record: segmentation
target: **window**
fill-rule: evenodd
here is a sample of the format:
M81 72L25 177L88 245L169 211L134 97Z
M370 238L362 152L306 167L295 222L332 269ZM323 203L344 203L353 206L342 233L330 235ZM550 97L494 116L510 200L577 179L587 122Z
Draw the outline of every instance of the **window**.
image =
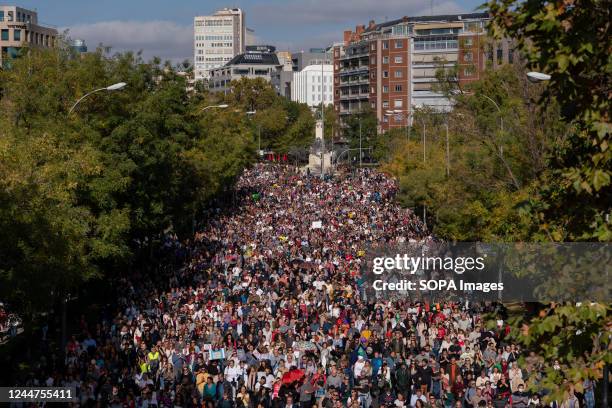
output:
M383 78L388 78L388 71L383 71Z
M403 101L401 99L397 99L395 100L394 101L394 108L402 108L403 106Z
M449 49L454 49L458 48L458 42L456 37L452 37L438 37L433 40L429 37L419 38L418 37L414 39L414 49L418 51L421 50L426 50Z
M388 56L384 56L383 59L383 64L388 64L389 60L389 57Z
M388 49L389 47L388 41L383 41L382 44L383 49Z
M473 42L472 38L466 38L464 41L464 47L467 48L471 48L473 44Z
M397 40L396 42L395 40L395 48L403 48L403 42L401 40Z
M472 72L470 71L473 71L469 68L465 68L464 71L464 76L467 77L471 76Z
M9 30L7 29L2 29L0 39L3 41L9 41Z
M473 60L473 56L472 52L466 52L464 55L464 61L467 62L471 62Z
M370 62L370 64L374 65L376 64L376 60L375 57L371 57Z
M501 48L497 48L497 63L500 64L502 63L503 59L503 49Z
M493 63L493 51L492 47L488 46L485 53L486 57L486 58L489 62Z
M376 105L373 101L371 104L371 108L374 109L376 108Z
M403 76L403 74L401 70L396 70L394 73L394 77L397 78L402 78Z
M375 88L373 87L371 87L371 93L375 93Z
M514 59L513 54L514 54L514 50L513 49L509 49L508 52L508 63L512 64Z
M376 45L377 44L373 43L371 45L371 50L374 50L372 51L376 50Z
M387 101L383 101L382 106L384 108L388 108L389 106L389 102Z
M389 89L388 86L383 86L383 93L388 93Z
M395 85L395 92L401 92L402 90L402 85Z
M403 62L403 57L401 56L395 56L394 61L397 65L398 64Z

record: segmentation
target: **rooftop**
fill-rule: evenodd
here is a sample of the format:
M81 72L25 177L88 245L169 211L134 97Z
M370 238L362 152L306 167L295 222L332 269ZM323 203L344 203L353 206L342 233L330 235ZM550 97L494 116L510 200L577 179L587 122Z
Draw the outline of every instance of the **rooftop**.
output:
M226 64L226 66L233 65L249 64L250 65L256 64L267 65L280 65L277 55L273 53L263 53L254 52L248 53L240 54L236 56Z
M447 15L419 16L407 16L397 19L381 23L366 27L365 32L370 32L379 30L383 28L393 26L405 22L448 22L489 18L489 14L485 12L479 13L470 13Z

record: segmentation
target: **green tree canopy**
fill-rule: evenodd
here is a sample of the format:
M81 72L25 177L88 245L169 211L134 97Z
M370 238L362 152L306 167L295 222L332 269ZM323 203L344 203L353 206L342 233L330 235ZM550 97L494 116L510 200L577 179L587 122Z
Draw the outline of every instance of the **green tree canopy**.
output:
M139 55L130 53L110 55L100 50L76 58L66 46L50 50L31 49L0 74L0 155L0 242L0 297L29 311L46 310L58 296L79 287L83 281L121 270L141 255L145 256L161 233L170 229L182 235L190 234L194 219L213 197L224 191L253 158L253 136L245 118L233 112L214 115L201 111L201 104L217 102L208 95L189 97L185 78L158 60L144 62ZM88 92L122 81L128 84L122 91L95 93L83 100L71 115L67 114L75 101Z

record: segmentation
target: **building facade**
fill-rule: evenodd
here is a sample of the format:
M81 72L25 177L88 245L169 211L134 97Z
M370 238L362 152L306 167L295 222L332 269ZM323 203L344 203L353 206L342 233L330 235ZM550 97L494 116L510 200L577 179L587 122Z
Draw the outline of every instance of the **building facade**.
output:
M292 61L293 71L297 72L302 71L305 67L313 65L322 65L320 64L331 65L332 63L332 53L324 49L316 49L312 48L307 52L303 51L297 52L292 54Z
M277 72L273 78L272 83L278 94L294 101L292 94L292 83L294 78L294 74L299 72L312 65L331 65L333 59L331 50L311 48L308 52L302 51L290 54L289 67L283 66L283 69Z
M245 20L245 13L239 8L225 8L216 12L210 16L198 16L194 18L194 59L195 81L209 79L211 70L224 65L237 55L245 52L246 42L247 38Z
M250 28L246 27L245 32L245 45L248 46L255 45L257 41L256 38L255 30Z
M293 72L293 78L291 84L291 100L297 102L304 103L311 107L319 106L322 102L326 105L333 104L333 66L330 64L324 64L322 65L311 65L306 67L299 72Z
M85 40L81 39L75 39L71 41L71 47L75 52L80 54L85 53L87 53L88 49Z
M211 92L228 92L230 89L231 80L237 80L244 77L249 78L262 78L270 83L273 76L281 67L277 56L275 52L250 51L238 55L222 67L211 69L208 84Z
M0 67L4 66L13 58L17 57L21 49L25 47L53 47L56 45L58 33L56 29L52 27L41 25L38 20L38 15L36 11L29 10L15 6L8 6L0 5Z
M371 20L368 25L358 25L354 31L350 30L345 31L343 41L333 46L334 70L334 105L341 117L368 109L374 110L380 125L379 131L406 126L411 120L414 107L430 107L438 111L449 111L452 107L450 101L437 89L438 81L436 74L439 69L457 69L457 79L461 85L479 79L489 63L495 65L512 59L511 48L506 41L499 45L495 54L489 50L493 41L486 35L486 26L489 20L488 13L469 13L471 14L407 17L379 24Z

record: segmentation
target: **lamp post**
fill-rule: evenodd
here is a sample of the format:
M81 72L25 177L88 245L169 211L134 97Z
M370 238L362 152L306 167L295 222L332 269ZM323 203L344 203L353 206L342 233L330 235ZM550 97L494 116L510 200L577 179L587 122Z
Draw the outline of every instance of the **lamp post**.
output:
M217 105L211 105L203 107L200 111L201 112L205 111L209 109L216 108L223 109L228 108L229 105L225 104L221 104Z
M515 177L510 167L504 158L503 145L500 144L499 149L499 156L502 162L506 168L511 178L514 185L518 190L520 187L518 181ZM486 95L479 94L486 99L494 105L498 111L500 116L500 131L503 137L504 131L504 124L503 119L502 112L499 106L493 99Z
M359 163L360 169L362 166L362 129L361 116L361 112L359 115Z
M503 121L502 112L499 106L493 99L486 95L482 94L480 95L482 96L492 103L496 108L498 111L500 115L500 130L503 136L504 130L504 126Z
M105 87L96 89L87 93L77 100L74 104L70 109L68 113L69 116L72 113L79 103L89 96L95 93L103 91L106 91L110 92L120 90L124 88L127 84L124 82L119 82L112 85Z
M325 139L324 141L325 133L325 127L324 129L325 123L324 115L325 97L325 86L324 78L325 80L324 71L324 59L321 62L321 116L322 136L321 143L322 141L321 150L321 179L325 178L324 177L325 165L324 167L325 153Z
M222 109L228 108L229 104L219 104L217 105L209 105L204 107L199 110L200 113L206 111L206 110L215 108ZM196 223L195 219L196 213L196 209L194 205L192 216L192 237L195 237L195 231Z
M258 124L258 156L261 156L261 126L262 125ZM246 112L247 116L251 117L256 114L256 110L251 110L253 111L248 111Z
M423 129L422 138L423 142L423 160L424 166L425 168L426 160L426 126L425 121L423 116L420 117ZM423 221L425 229L427 229L426 212L426 206L424 202L423 207Z
M533 82L542 82L547 81L551 79L550 75L538 72L532 71L533 72L528 72L527 75L528 79Z
M408 141L409 137L409 129L411 126L411 120L412 112L408 110L401 110L397 109L395 110L387 110L385 114L385 116L389 116L388 117L396 115L401 115L401 118L406 120L405 133L406 131L406 138ZM405 114L403 113L406 112Z
M423 117L421 117L421 121L423 129L422 137L423 151L423 162L425 165L426 161L426 125Z

